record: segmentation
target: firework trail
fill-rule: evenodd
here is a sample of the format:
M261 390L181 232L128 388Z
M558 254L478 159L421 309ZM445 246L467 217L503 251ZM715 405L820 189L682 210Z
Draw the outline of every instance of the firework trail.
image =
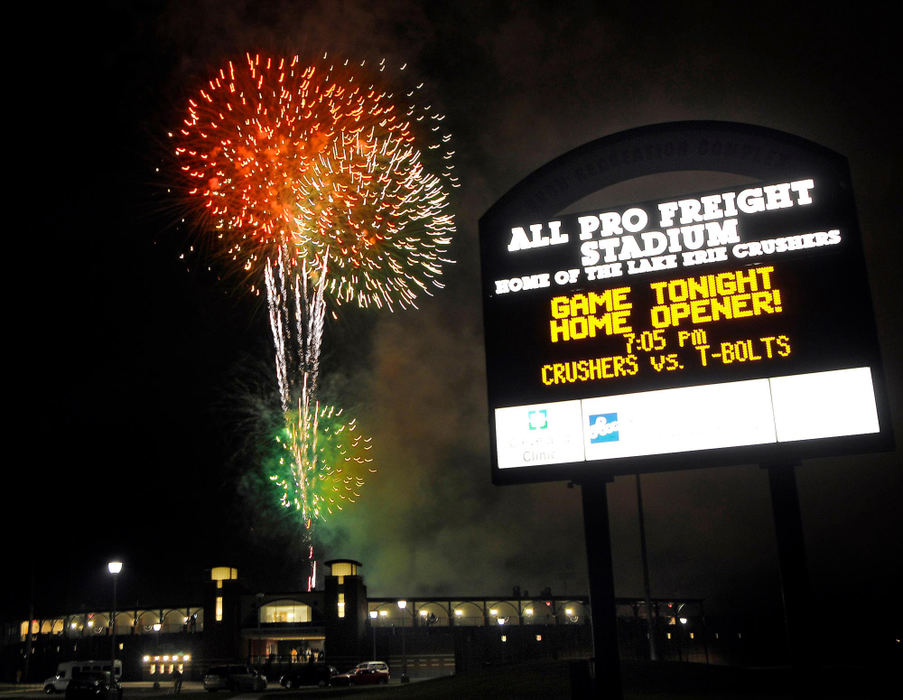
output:
M230 62L216 73L190 102L182 127L173 136L181 169L206 229L214 232L219 255L235 273L243 275L252 293L260 294L262 276L275 348L276 376L285 420L299 508L308 531L313 521L325 515L313 496L331 466L316 445L335 436L317 431L322 415L316 400L320 351L327 302L392 309L415 306L416 297L442 286L440 280L454 228L454 216L449 211L448 188L457 187L448 135L442 128L443 116L416 104L417 89L397 95L387 87L385 62L358 76L349 66L324 59L307 65L298 58L274 58L248 54L243 62Z

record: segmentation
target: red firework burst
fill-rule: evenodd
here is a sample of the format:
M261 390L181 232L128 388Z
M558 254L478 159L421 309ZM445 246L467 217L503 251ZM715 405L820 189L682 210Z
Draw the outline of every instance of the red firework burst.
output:
M270 58L247 55L245 62L223 66L189 104L185 121L176 134L176 154L187 183L187 193L201 205L227 259L249 273L254 273L282 247L291 250L295 258L310 261L309 269L322 270L328 257L327 289L338 304L354 300L360 305L410 306L417 295L437 285L455 221L448 209L448 187L454 187L448 136L441 128L442 116L415 106L408 96L400 100L383 87L384 65L371 76L359 76L346 66L323 61L308 65L295 58Z

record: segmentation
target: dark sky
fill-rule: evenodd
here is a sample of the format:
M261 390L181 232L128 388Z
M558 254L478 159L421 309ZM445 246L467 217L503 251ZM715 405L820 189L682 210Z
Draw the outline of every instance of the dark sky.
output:
M17 29L30 46L10 66L24 93L7 106L15 124L8 134L26 166L13 192L14 291L8 296L16 327L17 359L8 365L16 411L5 470L4 523L17 577L3 603L18 614L27 603L28 569L33 569L38 614L64 599L71 608L106 598L103 563L114 552L126 561L124 598L180 600L213 565L232 564L255 586L301 588L303 547L271 496L255 486L254 442L246 414L269 389L271 345L264 306L180 255L190 243L184 205L164 173L172 165L166 139L190 96L213 68L248 51L338 55L408 63L447 114L463 186L456 194L457 231L445 287L414 312L347 312L327 327L323 384L374 439L378 472L365 486L362 501L322 527L321 555L357 558L373 595L526 590L586 591L580 493L563 482L499 488L490 482L476 221L492 203L532 170L578 145L633 126L683 119L735 120L785 130L842 152L850 159L896 433L901 429L899 184L899 48L888 18L858 3L841 10L766 2L739 11L718 3L590 3L245 2L211 1L99 3L36 15ZM653 596L705 597L715 608L747 611L779 605L780 590L766 474L753 465L643 476ZM901 476L897 453L806 461L797 472L811 569L818 604L879 611L899 588ZM642 595L634 477L621 477L609 487L617 595Z

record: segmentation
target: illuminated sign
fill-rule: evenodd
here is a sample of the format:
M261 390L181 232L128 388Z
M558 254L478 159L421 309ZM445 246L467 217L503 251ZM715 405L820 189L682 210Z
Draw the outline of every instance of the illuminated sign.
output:
M578 478L582 475L690 467L706 463L748 462L886 447L891 439L880 379L880 360L851 189L843 171L797 163L791 176L715 190L560 215L535 210L526 215L510 206L481 220L484 309L493 470L496 482Z

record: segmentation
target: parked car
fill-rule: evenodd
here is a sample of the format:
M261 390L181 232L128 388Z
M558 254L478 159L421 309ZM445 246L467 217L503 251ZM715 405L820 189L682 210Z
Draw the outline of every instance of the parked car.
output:
M338 671L334 666L318 663L293 664L294 667L280 678L280 683L283 687L291 688L308 685L316 685L320 687L324 687L330 685L332 676L338 675Z
M43 687L44 693L51 694L57 692L64 693L73 675L89 671L111 671L110 660L103 661L93 660L59 662L56 674L44 681ZM117 659L113 667L116 680L121 680L122 674L122 661Z
M379 661L369 661L360 663L352 669L342 674L338 674L331 679L332 685L354 685L377 684L388 684L390 677L389 666L385 662Z
M267 686L267 679L253 668L243 665L225 665L210 668L204 676L203 687L210 692L221 690L236 691L264 691Z
M83 671L73 675L68 684L65 691L66 700L122 700L122 687L118 680L111 678L109 672L97 671Z

